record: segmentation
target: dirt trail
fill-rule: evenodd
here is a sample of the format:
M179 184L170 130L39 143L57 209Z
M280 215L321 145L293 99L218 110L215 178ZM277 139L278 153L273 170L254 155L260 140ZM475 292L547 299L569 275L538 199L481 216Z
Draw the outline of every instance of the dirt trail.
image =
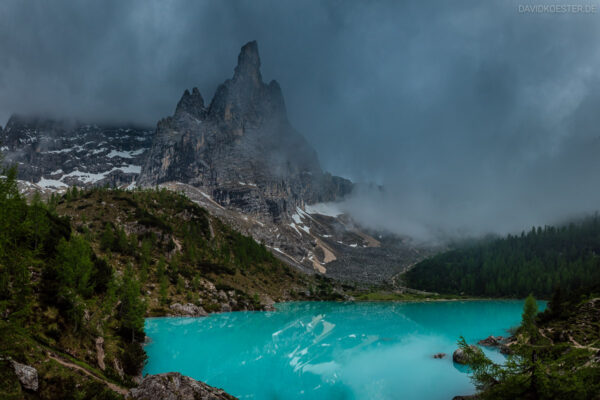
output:
M539 332L541 336L550 341L551 344L555 344L554 343L553 339L550 338L545 334L544 329L538 329L538 333Z
M580 344L569 334L569 340L572 344L573 346L577 348L591 350L596 351L600 351L600 349L595 347L582 345Z
M82 367L78 365L66 360L55 354L49 354L49 358L50 358L62 365L69 368L78 370L98 381L103 383L113 391L125 396L128 396L129 390L106 380L102 378Z
M568 337L569 341L575 348L591 350L596 351L600 351L600 349L592 346L589 346L583 345L579 343L575 340L571 334L569 334ZM547 339L552 343L550 344L554 344L554 342L551 338L547 336L544 329L540 329L538 330L541 336ZM551 332L550 328L548 331Z

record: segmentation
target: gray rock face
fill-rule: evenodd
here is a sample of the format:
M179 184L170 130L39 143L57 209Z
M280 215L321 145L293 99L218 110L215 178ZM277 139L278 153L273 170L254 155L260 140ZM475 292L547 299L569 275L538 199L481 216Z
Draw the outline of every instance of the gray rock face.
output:
M204 383L182 375L179 373L172 372L163 374L151 375L146 376L138 387L129 391L133 400L234 400L236 398L219 389L210 386Z
M131 184L138 176L152 138L152 130L142 128L101 126L38 118L18 116L14 115L9 120L4 130L0 132L0 150L8 163L16 163L18 167L18 176L20 180L32 182L44 189L59 189L71 186L118 186Z
M260 71L260 60L256 42L250 42L242 48L233 77L219 86L209 107L205 108L203 99L197 89L184 93L173 116L164 119L158 123L151 151L142 169L139 181L141 185L152 186L165 182L176 181L202 188L219 204L242 211L247 214L270 216L274 221L287 220L297 207L319 202L332 201L350 192L353 186L350 181L323 172L315 151L289 123L282 93L278 82L263 83Z
M23 388L27 390L36 391L38 390L38 375L37 370L33 367L13 361L11 361L12 365L17 376Z
M189 303L183 305L179 303L174 303L170 305L170 309L177 315L188 316L196 317L207 316L208 314L202 307Z

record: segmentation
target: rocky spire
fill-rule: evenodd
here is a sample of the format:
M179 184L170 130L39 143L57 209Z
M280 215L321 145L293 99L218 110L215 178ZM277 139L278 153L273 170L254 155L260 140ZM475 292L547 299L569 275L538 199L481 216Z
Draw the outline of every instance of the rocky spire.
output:
M243 46L238 57L238 63L235 69L234 77L234 81L248 79L252 81L256 84L262 83L262 78L260 72L260 59L258 49L257 41L251 41Z
M276 81L272 81L268 84L264 84L260 71L260 60L257 42L253 41L247 43L242 47L238 57L238 63L235 68L233 78L226 81L218 87L209 108L208 119L216 119L227 123L239 129L251 126L256 126L266 121L287 121L285 105L281 89Z
M176 109L175 114L187 113L201 120L205 118L206 114L206 109L204 105L204 101L198 89L194 87L191 93L186 89L180 100L177 105Z

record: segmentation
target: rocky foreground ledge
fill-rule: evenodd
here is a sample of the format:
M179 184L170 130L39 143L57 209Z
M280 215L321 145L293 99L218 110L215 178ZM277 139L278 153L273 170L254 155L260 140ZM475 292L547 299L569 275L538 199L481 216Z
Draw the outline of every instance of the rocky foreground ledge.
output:
M213 387L201 382L175 372L146 376L138 387L130 391L131 398L134 400L236 400L237 398L230 395L220 389Z

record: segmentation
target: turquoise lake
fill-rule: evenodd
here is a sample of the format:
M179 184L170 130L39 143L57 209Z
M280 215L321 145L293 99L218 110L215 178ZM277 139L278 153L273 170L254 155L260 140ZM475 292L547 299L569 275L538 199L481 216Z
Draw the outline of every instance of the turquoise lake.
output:
M508 328L520 324L523 301L449 301L414 303L359 303L307 302L278 304L275 312L241 312L214 314L204 318L151 318L146 320L145 329L151 340L145 348L149 357L144 373L152 374L175 371L220 388L241 399L420 399L451 399L454 395L474 393L474 388L464 368L453 364L452 353L457 347L456 342L461 334L471 344L490 335L506 335ZM497 361L503 360L503 355L493 350L486 350L487 354ZM442 352L448 355L443 359L434 359L431 355Z

